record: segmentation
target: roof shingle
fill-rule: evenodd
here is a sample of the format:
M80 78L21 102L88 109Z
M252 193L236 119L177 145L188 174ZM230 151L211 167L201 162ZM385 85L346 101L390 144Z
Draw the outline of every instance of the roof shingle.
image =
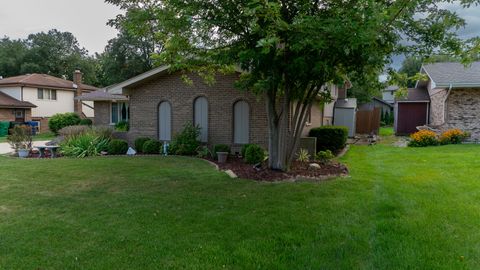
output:
M422 66L425 71L437 85L462 84L476 84L480 85L480 62L474 62L470 65L466 67L462 63L449 62L439 63L426 64Z
M37 107L37 106L29 102L23 101L18 100L0 91L0 108L33 108Z
M41 87L59 89L75 90L77 89L72 81L67 80L55 77L50 75L44 74L26 74L28 75L23 75L5 78L0 80L0 86L22 86ZM97 88L83 83L80 85L84 91L94 91L99 89Z

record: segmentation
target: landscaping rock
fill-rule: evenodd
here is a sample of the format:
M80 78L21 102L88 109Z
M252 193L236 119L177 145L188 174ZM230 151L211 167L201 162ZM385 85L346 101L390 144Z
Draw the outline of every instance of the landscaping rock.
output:
M225 173L229 176L231 177L229 178L238 178L238 176L231 170L226 170Z
M318 164L316 163L313 163L309 164L309 170L320 170L321 168L322 167Z
M126 154L129 156L133 156L136 155L136 151L132 148L130 146Z

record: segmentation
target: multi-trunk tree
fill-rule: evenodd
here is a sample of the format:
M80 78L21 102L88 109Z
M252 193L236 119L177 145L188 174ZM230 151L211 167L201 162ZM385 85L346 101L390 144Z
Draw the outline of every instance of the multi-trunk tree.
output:
M131 31L141 35L145 29L154 29L157 42L163 45L162 51L154 56L158 64L170 64L173 68L187 72L197 71L207 79L211 80L216 71L226 71L237 65L245 72L237 83L240 88L256 93L264 98L268 114L269 140L269 164L272 169L287 170L295 154L308 112L318 95L325 94L324 87L327 83L342 83L348 74L379 73L390 60L390 56L396 53L410 53L425 55L440 51L465 57L475 53L478 48L478 40L462 41L456 36L455 30L464 25L464 21L455 13L442 8L445 3L454 1L420 0L197 0L106 0L125 9L134 10L134 16L124 18L124 25L130 25ZM477 5L480 0L461 0L461 6Z

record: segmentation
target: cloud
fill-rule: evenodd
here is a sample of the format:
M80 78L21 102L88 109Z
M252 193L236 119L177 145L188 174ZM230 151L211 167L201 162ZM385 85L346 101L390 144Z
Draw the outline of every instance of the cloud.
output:
M457 32L458 36L463 39L467 39L475 37L480 37L480 6L474 5L468 8L463 8L461 4L457 2L453 3L442 3L438 5L441 8L449 10L455 12L459 17L464 19L466 23L465 27L460 28ZM396 55L392 57L392 61L391 67L396 69L400 68L405 56L401 55Z

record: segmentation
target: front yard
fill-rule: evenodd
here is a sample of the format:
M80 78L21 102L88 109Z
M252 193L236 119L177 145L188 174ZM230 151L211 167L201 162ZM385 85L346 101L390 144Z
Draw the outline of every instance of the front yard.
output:
M320 183L261 183L244 180L233 180L224 174L216 171L204 161L178 157L101 158L89 159L23 160L0 157L0 269L244 269L476 269L480 263L480 147L473 145L456 145L427 148L396 148L384 145L355 147L341 160L350 166L351 177Z

